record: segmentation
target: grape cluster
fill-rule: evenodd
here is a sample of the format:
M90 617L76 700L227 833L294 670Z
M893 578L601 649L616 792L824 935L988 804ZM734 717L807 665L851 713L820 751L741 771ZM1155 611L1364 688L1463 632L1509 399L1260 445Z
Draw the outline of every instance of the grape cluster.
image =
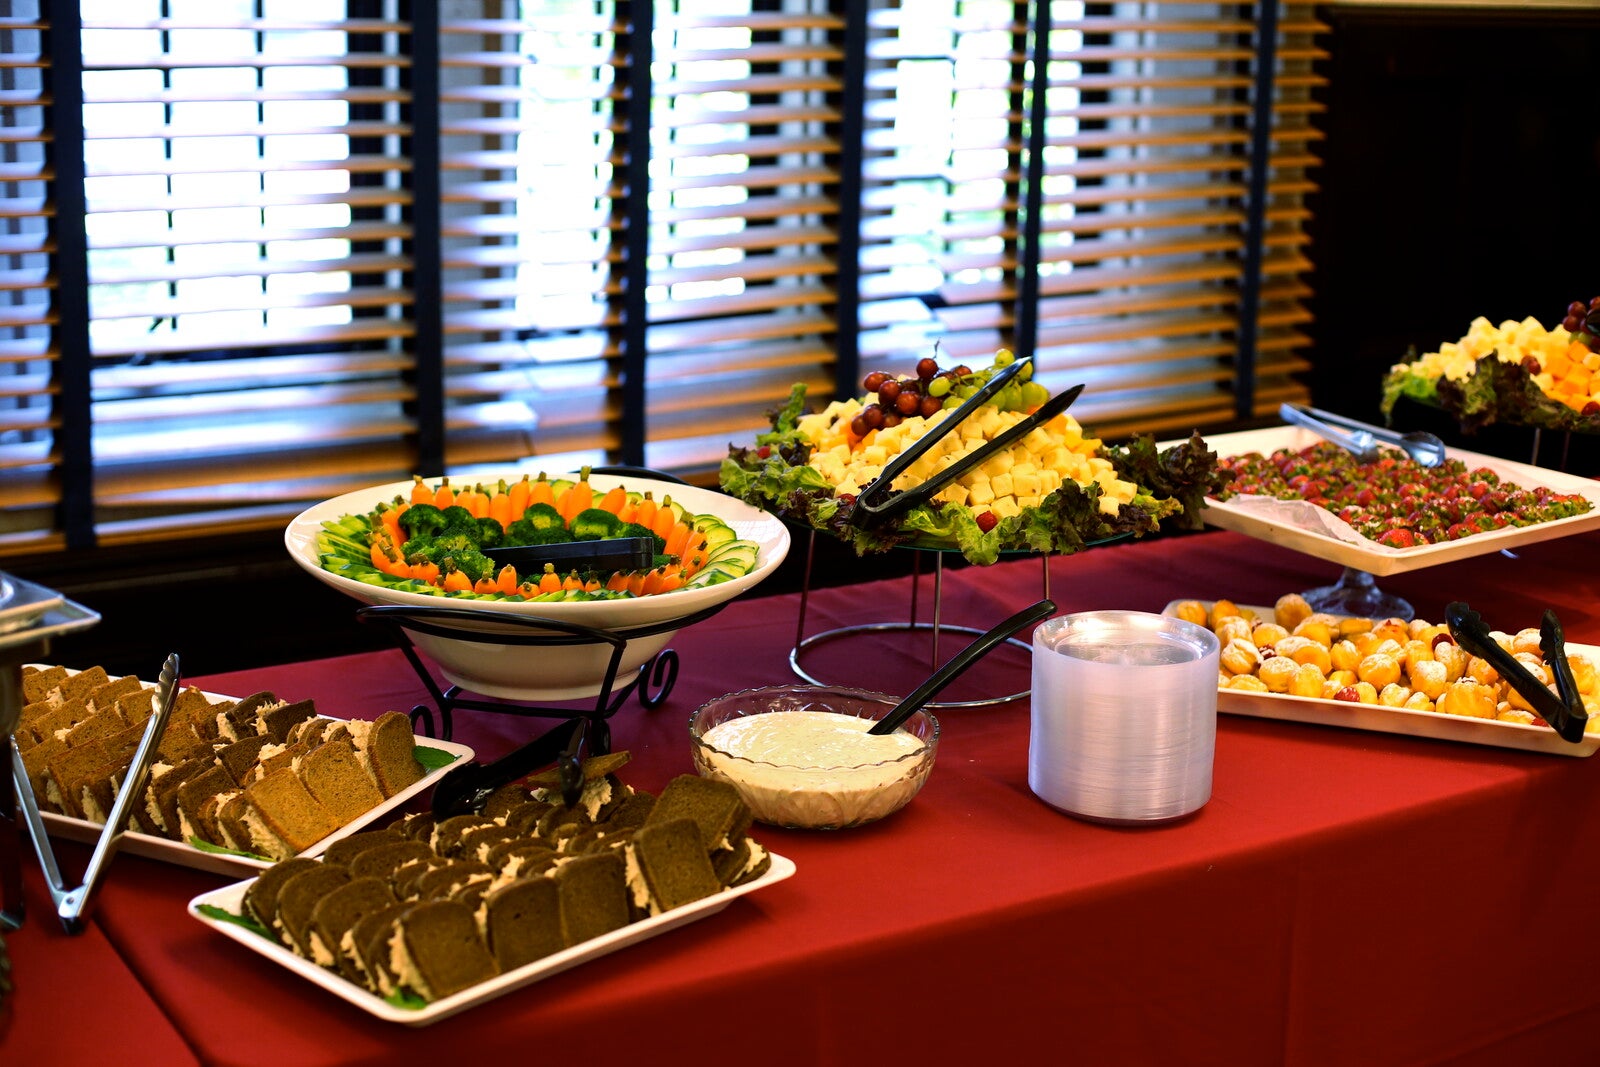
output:
M851 422L851 433L860 438L873 430L897 425L906 418L917 416L929 418L946 408L955 408L982 388L995 373L1015 360L1012 352L1002 349L997 354L991 367L975 370L963 364L944 370L933 357L924 357L917 363L914 376L897 376L881 371L869 372L861 382L870 400ZM1031 410L1048 399L1048 390L1031 380L1032 364L1023 367L989 402L1004 411Z
M1574 301L1568 306L1566 315L1561 324L1568 332L1576 336L1586 333L1592 338L1600 338L1600 296L1596 296L1586 304L1581 301Z

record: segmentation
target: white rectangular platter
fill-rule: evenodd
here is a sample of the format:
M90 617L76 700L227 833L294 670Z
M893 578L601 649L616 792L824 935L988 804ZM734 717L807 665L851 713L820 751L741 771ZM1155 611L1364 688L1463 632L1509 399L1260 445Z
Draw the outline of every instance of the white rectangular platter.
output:
M604 934L418 1008L407 1008L393 1003L300 956L283 945L237 923L206 914L201 908L208 905L235 915L241 914L243 898L253 879L231 885L194 897L187 908L195 919L357 1007L381 1019L416 1027L428 1025L585 963L722 911L736 898L766 888L795 874L793 861L773 853L769 869L756 880Z
M1466 463L1469 468L1485 467L1526 489L1542 485L1564 493L1580 493L1596 506L1588 513L1564 519L1483 533L1448 542L1397 549L1364 539L1346 541L1319 530L1302 528L1273 518L1246 502L1208 500L1203 516L1206 522L1377 576L1395 574L1600 528L1600 481L1453 448L1447 454ZM1267 455L1281 448L1299 449L1321 440L1314 432L1297 426L1206 436L1206 444L1221 458L1256 452ZM1302 502L1295 506L1322 511Z
M202 850L187 843L130 830L122 834L117 847L119 851L209 872L237 877L248 875L271 866L273 861L239 853ZM417 747L436 749L451 755L451 761L443 766L430 768L420 780L306 849L301 855L318 856L336 841L361 830L371 828L422 792L430 788L447 772L473 758L474 750L468 746L451 742L419 737ZM46 830L54 837L93 844L100 838L101 824L50 811L40 811ZM206 693L207 698L214 703L237 698ZM335 720L319 713L320 718Z
M1218 711L1230 714L1467 743L1534 752L1581 757L1591 756L1600 745L1600 734L1586 733L1580 742L1567 742L1549 727L1388 706L1233 689L1218 686ZM1568 652L1585 655L1600 668L1600 646L1567 643ZM1267 620L1273 619L1273 608L1240 604L1241 609ZM1179 600L1169 603L1163 611L1170 614Z

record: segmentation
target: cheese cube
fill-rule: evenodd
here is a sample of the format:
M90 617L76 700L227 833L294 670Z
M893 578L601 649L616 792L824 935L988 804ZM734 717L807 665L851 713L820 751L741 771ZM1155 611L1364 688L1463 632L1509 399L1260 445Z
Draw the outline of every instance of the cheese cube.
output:
M1009 496L1014 493L1014 483L1013 476L1008 472L991 477L990 483L993 493L997 498Z
M974 506L988 504L996 498L992 488L992 483L986 480L972 484L969 490L969 504Z

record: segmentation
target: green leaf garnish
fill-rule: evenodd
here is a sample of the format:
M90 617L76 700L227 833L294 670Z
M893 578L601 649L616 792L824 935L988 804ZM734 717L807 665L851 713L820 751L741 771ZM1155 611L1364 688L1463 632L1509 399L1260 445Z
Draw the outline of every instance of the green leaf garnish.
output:
M281 943L273 934L251 917L233 913L211 904L202 904L197 908L203 915L214 920L233 923L253 932L277 944Z
M395 1007L406 1010L420 1010L427 1007L427 1002L407 989L398 988L384 998L386 1002Z
M223 846L219 846L195 837L191 836L187 843L196 850L208 853L236 856L258 860L269 863L273 862L271 858L246 851L227 848Z
M413 757L428 770L435 770L449 765L459 759L459 756L439 749L422 746L415 746L413 750Z

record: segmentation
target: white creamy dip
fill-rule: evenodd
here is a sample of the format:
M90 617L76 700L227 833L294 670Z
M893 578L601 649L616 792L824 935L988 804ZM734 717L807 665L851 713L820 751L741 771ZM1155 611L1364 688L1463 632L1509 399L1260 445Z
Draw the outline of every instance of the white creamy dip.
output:
M870 821L895 811L918 792L932 766L929 760L905 758L922 750L925 743L902 729L881 737L867 733L874 721L849 714L808 709L742 716L718 724L703 734L703 741L717 751L702 750L695 753L705 773L735 783L758 820L776 825L804 827L842 827Z

